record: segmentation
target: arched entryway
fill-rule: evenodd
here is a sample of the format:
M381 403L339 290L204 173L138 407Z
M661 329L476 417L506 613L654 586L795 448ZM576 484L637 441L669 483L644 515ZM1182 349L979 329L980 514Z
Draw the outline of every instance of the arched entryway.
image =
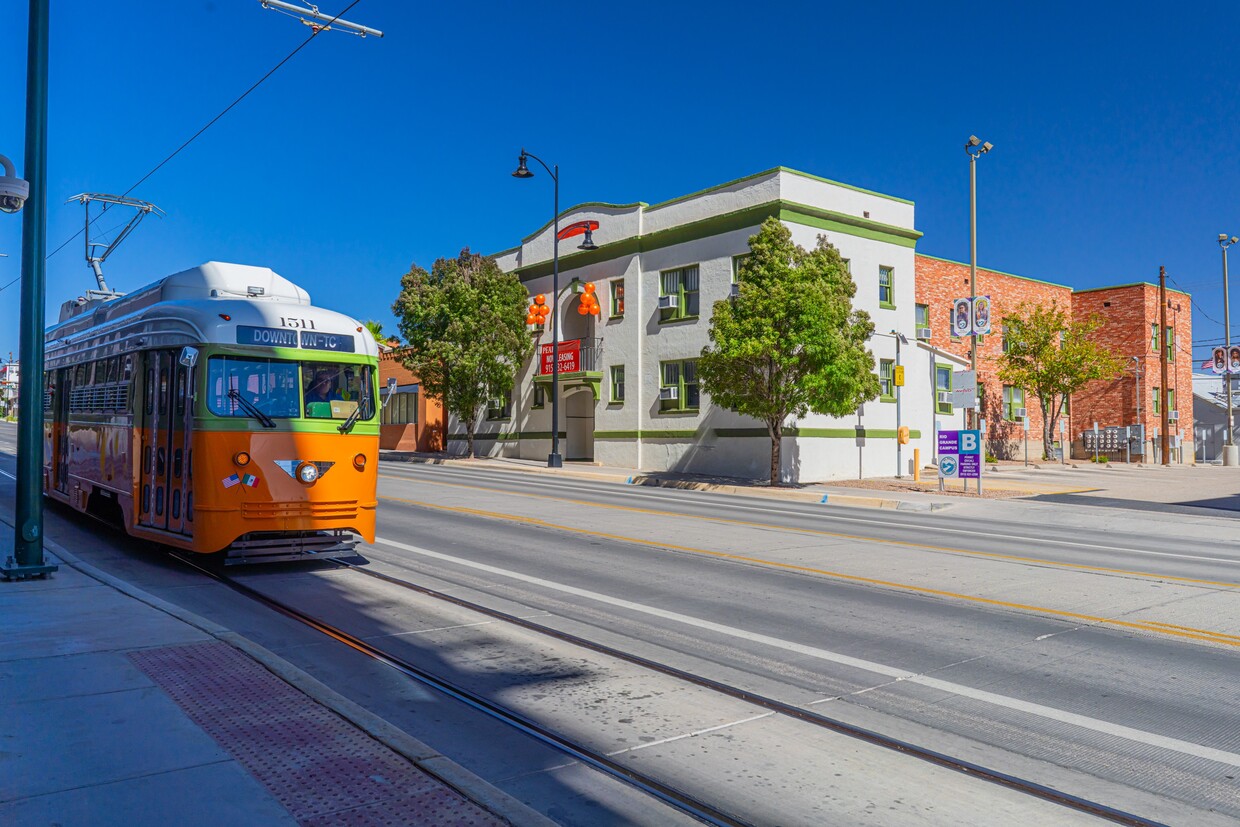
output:
M565 459L569 461L594 461L594 427L595 395L591 388L579 386L566 389L564 393L565 427L566 440L565 451Z

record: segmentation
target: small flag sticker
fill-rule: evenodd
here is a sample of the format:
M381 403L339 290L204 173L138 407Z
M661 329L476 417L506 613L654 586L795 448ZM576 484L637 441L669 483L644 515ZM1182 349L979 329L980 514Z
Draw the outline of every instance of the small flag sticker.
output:
M232 487L241 483L241 478L235 473L225 478L222 481L223 486L227 489Z
M240 481L245 485L252 488L258 486L259 478L251 474L245 474Z

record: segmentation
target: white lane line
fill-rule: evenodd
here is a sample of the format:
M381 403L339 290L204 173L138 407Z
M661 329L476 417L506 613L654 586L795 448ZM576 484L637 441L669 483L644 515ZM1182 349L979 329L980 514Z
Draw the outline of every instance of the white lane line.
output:
M376 538L376 542L423 556L482 571L694 627L890 677L1001 707L1076 726L1089 730L1233 766L1240 767L1240 754L1229 752L990 692L922 675L888 665L765 635L559 583L383 538Z
M608 758L666 744L693 737L735 727L743 724L773 716L776 712L768 712L762 714L694 731L681 734L608 753Z
M892 523L864 517L848 516L832 512L828 514L761 506L744 503L728 503L728 510L757 512L764 515L781 514L804 518L820 517L831 521L857 523L869 526L893 527L960 535L975 539L980 532L975 529L960 529L940 525ZM1138 549L1072 540L999 533L991 530L984 530L985 536L996 539L1103 550L1148 556L1229 564L1239 564L1240 560L1235 558L1217 557ZM660 489L668 494L652 494L630 489L622 488L624 496L634 499L652 500L666 504L668 500L697 505L713 504L672 489ZM543 480L531 480L523 485L561 491L562 486ZM433 485L435 480L417 479L410 475L401 477L407 481ZM793 531L798 530L791 526L774 526ZM694 515L704 519L711 519L710 515Z

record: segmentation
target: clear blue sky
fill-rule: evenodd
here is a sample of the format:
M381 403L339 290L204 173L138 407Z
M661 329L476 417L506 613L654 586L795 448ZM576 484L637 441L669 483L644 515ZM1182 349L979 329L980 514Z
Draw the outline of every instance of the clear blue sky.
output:
M210 259L266 265L308 288L317 303L395 327L389 308L407 267L470 248L488 253L511 246L551 217L551 182L510 178L521 145L562 167L562 201L657 202L780 164L915 201L920 252L968 260L968 168L962 142L973 132L997 147L979 162L979 260L983 266L1080 287L1156 279L1160 263L1196 300L1196 341L1219 340L1222 316L1219 232L1240 235L1240 71L1235 56L1237 16L1231 4L1049 3L1030 8L879 3L540 4L432 3L362 0L346 16L385 31L385 39L321 34L254 93L132 194L166 209L166 219L149 218L106 265L111 287L125 291ZM62 202L81 191L122 193L300 43L310 30L252 0L114 1L52 0L49 171L49 252L82 226L82 208ZM23 164L26 2L0 3L0 152ZM94 285L78 239L48 261L49 321L61 302ZM19 275L21 221L0 214L0 286ZM17 348L18 285L0 293L0 357ZM1239 246L1231 258L1240 291ZM349 0L334 0L323 11L338 12Z

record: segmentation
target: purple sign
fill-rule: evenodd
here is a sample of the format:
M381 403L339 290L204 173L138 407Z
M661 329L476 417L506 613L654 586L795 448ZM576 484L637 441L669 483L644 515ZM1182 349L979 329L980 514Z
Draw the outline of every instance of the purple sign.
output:
M959 457L959 465L958 476L961 478L980 478L981 474L981 456L977 454L961 454Z
M959 453L959 437L960 431L939 431L937 434L937 454L955 454Z

